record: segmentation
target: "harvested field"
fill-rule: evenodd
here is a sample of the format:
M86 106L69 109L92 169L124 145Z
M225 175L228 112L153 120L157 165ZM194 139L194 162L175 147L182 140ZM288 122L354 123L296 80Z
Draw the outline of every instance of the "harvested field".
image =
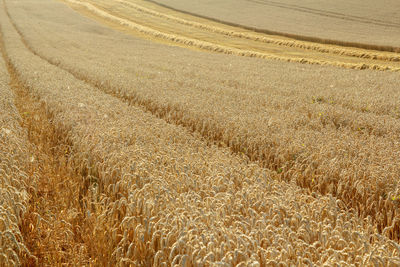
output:
M2 198L0 263L4 265L58 266L62 264L76 266L258 266L313 265L396 266L400 264L400 218L398 213L400 189L398 181L400 170L400 98L398 73L390 71L359 70L194 51L140 39L148 35L102 20L86 10L73 6L93 19L88 19L64 3L51 0L5 0L0 3L0 25L2 57L0 67L1 113L0 152L1 188L12 200ZM107 1L97 1L98 7L120 16L119 6L123 1L116 1L115 9L105 6ZM380 59L388 64L397 63L386 59ZM129 34L115 31L115 27Z
M261 31L266 31L289 35L304 39L328 43L348 44L352 46L358 45L383 47L388 46L400 47L400 3L395 0L386 0L378 2L371 0L355 0L351 1L341 0L330 1L326 0L315 1L309 0L302 1L292 0L234 0L230 1L222 0L209 1L205 0L192 1L188 0L146 0L152 2L186 12L226 22L255 28Z
M331 65L355 69L372 69L400 71L400 58L398 52L400 48L392 47L375 47L381 51L375 51L353 47L349 48L341 46L321 44L293 39L275 35L260 33L207 20L174 11L142 0L96 1L66 0L69 5L80 12L112 27L118 29L122 29L127 32L138 36L171 44L215 52L245 56L321 65Z

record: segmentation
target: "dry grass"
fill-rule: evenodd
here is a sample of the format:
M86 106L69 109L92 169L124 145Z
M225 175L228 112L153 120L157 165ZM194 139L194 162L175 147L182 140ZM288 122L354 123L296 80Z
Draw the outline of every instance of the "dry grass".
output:
M383 111L387 124L371 124L371 132L365 133L352 128L359 125L350 116L357 113L355 105L348 109L332 104L343 125L337 128L329 122L331 118L316 114L325 103L325 98L304 96L310 103L301 107L279 86L274 94L243 86L247 83L239 76L225 80L209 74L216 71L215 67L205 68L199 61L216 57L152 44L114 33L80 17L61 4L51 1L36 2L26 1L6 2L10 17L2 4L0 10L0 22L4 46L4 56L9 64L9 71L17 85L19 112L34 112L22 124L27 130L33 145L42 147L37 156L48 169L35 171L39 179L37 188L52 214L59 219L70 218L66 227L59 227L55 218L45 232L58 232L44 237L27 230L26 245L31 241L43 241L52 257L49 263L59 266L67 258L71 264L134 266L227 266L342 265L371 266L376 265L395 266L400 263L400 246L385 236L395 239L396 228L386 229L380 234L377 216L358 215L346 206L350 206L361 213L362 199L351 206L343 196L323 195L334 183L322 175L318 178L327 180L325 184L318 180L312 170L303 170L295 164L303 163L306 168L313 167L326 176L323 158L341 152L348 157L334 162L342 169L360 175L362 170L351 164L360 159L352 154L360 139L381 153L384 146L393 141L393 130L397 125L390 112L382 104L364 116L378 116ZM159 53L172 52L191 57L196 67L169 69L178 67L180 58L172 54L168 59L145 64L139 60L144 60L159 47L165 48ZM253 61L220 56L217 60L225 60L241 71L252 68ZM374 184L375 176L367 176L342 191L348 193ZM309 122L301 124L301 118L292 115L304 108L310 113ZM297 159L287 158L296 144L307 145L307 149L297 151ZM30 245L32 254L43 260L44 247ZM127 68L142 69L141 80L129 80L133 72ZM392 73L379 73L389 82L398 80ZM28 203L27 211L37 208L41 212L44 204ZM216 81L224 87L213 91L206 88ZM375 202L390 210L390 199ZM269 99L270 107L260 104L260 96ZM60 234L69 236L63 250ZM132 62L125 70L115 62ZM184 77L193 79L186 82L178 78L189 70ZM47 175L51 178L48 185L40 178ZM62 199L71 198L71 202L63 207ZM260 123L265 115L260 109L268 112L267 121ZM300 182L315 182L315 187L304 185ZM267 152L272 156L264 159L258 157ZM396 166L391 170L384 169L391 175L397 171ZM363 161L367 169L377 166ZM140 56L133 60L133 47ZM292 169L284 169L281 165L289 163ZM50 187L61 199L52 197ZM341 149L347 150L332 150L336 144ZM302 190L295 182L307 188ZM32 16L22 16L26 11ZM31 23L42 18L41 23ZM209 80L201 79L208 74Z

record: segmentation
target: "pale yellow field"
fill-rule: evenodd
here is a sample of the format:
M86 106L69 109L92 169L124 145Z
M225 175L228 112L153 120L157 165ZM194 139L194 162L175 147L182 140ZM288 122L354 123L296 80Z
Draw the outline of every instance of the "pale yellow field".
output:
M94 1L68 0L66 2L78 11L114 28L121 29L137 36L157 41L195 49L245 56L321 65L330 65L356 69L372 69L400 71L400 57L397 52L377 51L316 43L298 40L276 35L259 33L207 20L181 13L141 0L124 0L112 1L98 0Z
M298 40L272 36L272 42L259 41L259 33L243 31L244 36L233 33L239 29L177 13L136 0L79 2L46 0L6 0L0 3L0 108L0 188L2 192L0 204L0 265L53 266L271 266L398 266L400 262L400 218L398 212L400 201L399 175L400 171L400 76L395 70L398 54L368 50L362 53L380 55L379 59L365 58L354 53L360 49L339 47L348 52L335 53L334 47L311 43L309 49L278 44L277 39L299 44ZM295 50L306 58L321 59L325 55L342 64L303 64L285 60ZM386 64L391 70L356 70L344 64L346 60ZM239 51L258 49L271 57L251 57L245 53L227 52L235 42ZM196 38L197 42L215 42L208 47L185 42L190 38ZM175 35L175 46L171 46L171 35ZM221 53L211 52L217 44ZM282 53L272 51L276 45Z
M186 0L150 0L153 2L191 13L227 22L265 30L296 35L300 37L308 37L328 41L337 41L341 43L347 43L370 45L400 47L400 3L396 0L384 0L380 1L368 0L304 0L300 1L296 0L217 0L213 1L201 0L194 1Z

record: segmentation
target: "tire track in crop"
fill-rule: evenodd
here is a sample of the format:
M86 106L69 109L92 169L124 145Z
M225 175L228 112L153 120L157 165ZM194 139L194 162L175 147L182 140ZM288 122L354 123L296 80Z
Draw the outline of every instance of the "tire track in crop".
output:
M71 74L77 79L82 81L96 88L106 94L117 98L131 105L136 106L158 118L162 119L171 124L183 126L191 132L199 133L207 142L217 144L229 148L233 153L246 155L249 161L258 164L263 167L271 169L276 171L276 177L283 181L288 181L295 180L298 186L309 190L310 194L314 191L320 192L324 195L324 191L328 185L337 186L337 181L328 179L317 186L313 185L310 181L304 179L305 172L301 174L300 180L292 176L293 171L282 172L276 162L280 160L279 155L275 155L272 151L258 151L256 147L249 147L245 140L231 139L227 141L223 134L224 130L215 122L190 118L184 118L185 111L176 106L166 104L164 105L156 103L150 99L146 99L133 92L131 95L125 95L118 93L118 90L111 85L95 79L88 77L71 67L63 65L36 52L34 48L26 41L11 17L9 17L28 50L49 63ZM366 214L362 213L361 217L371 216L373 221L379 232L390 232L390 239L399 240L400 227L400 221L392 219L395 214L392 212L384 221L377 221L373 214ZM345 192L353 192L345 196L333 194L344 202L348 209L353 209L357 211L361 214L361 209L365 203L357 200L360 196L352 184ZM388 210L393 211L397 207L389 200L384 201L380 201L373 204L381 210ZM292 163L288 161L285 161L289 169ZM388 221L394 224L388 225Z
M112 24L118 29L122 26L135 32L140 33L141 37L149 38L171 44L177 44L184 47L193 48L214 52L250 57L254 57L266 59L309 64L326 65L330 65L344 68L357 69L367 69L400 71L400 56L396 54L385 53L378 53L370 51L357 51L353 49L324 46L319 44L301 42L294 40L274 39L272 36L258 35L254 33L245 33L241 30L234 31L182 19L164 14L131 4L125 1L118 1L124 5L128 5L142 13L150 14L156 18L162 18L187 27L194 27L213 34L220 41L210 40L206 40L202 37L196 36L195 31L186 29L188 36L184 36L179 32L170 33L158 28L155 21L145 26L135 17L134 21L127 17L109 10L98 3L87 1L65 0L66 3L79 12L89 13L91 17L103 23ZM240 47L236 47L230 43L234 37L242 43ZM262 44L268 44L273 47L267 47Z
M31 155L28 177L37 177L37 191L30 187L29 194L30 198L25 215L20 226L26 246L34 257L27 258L22 264L26 266L54 266L62 264L75 265L90 265L92 261L89 252L88 238L91 226L85 215L81 200L83 198L81 185L85 178L74 172L70 162L73 155L68 137L68 131L53 123L53 116L42 102L30 94L30 89L20 80L19 75L5 51L0 26L0 48L2 56L5 60L10 78L10 88L14 91L15 105L21 117L21 127L27 131Z
M370 25L375 25L387 27L399 28L400 24L398 23L387 22L385 21L369 18L359 16L355 16L342 13L323 10L296 5L276 2L267 0L246 0L244 1L256 3L262 5L277 7L281 8L300 12L308 14L317 15L324 17L335 18L343 20L350 21L358 22Z

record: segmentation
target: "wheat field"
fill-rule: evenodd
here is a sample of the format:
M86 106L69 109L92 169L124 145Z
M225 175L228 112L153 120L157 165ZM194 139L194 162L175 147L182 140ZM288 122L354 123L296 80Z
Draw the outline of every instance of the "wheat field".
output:
M127 0L106 1L2 0L0 4L0 191L0 266L400 266L400 187L398 182L400 170L400 78L397 71L400 55L395 52L343 47L254 32L223 24L171 10L150 2Z

